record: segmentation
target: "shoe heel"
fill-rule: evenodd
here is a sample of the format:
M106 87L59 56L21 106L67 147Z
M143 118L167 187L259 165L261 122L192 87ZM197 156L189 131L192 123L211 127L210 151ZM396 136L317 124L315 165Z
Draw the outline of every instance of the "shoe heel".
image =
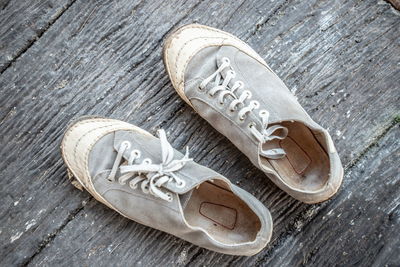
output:
M67 172L68 178L74 187L76 187L78 190L83 191L83 187L81 183L80 183L78 179L76 179L72 172L73 171L70 171L67 167Z

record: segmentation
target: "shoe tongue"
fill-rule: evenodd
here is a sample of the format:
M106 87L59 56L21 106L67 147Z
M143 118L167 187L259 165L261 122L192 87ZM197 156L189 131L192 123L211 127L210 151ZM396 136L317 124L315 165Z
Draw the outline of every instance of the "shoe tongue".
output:
M183 208L184 210L187 205L190 199L192 194L195 189L193 189L187 192L188 193L180 194L179 196L180 204L181 202L182 210Z

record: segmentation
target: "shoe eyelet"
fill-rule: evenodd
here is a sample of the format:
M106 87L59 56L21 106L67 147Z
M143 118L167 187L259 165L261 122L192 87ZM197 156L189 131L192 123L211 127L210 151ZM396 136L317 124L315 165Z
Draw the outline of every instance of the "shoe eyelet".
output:
M126 148L124 149L130 149L131 145L132 144L128 141L123 141L121 144L121 146L125 146Z
M248 100L249 99L252 97L252 93L250 91L246 90L244 92L247 96Z
M255 109L258 109L260 107L260 103L258 101L254 100L249 103L253 106L254 106Z
M151 164L152 163L151 159L147 158L146 157L143 161L144 164Z
M228 73L230 73L233 78L237 75L236 74L233 70L229 70Z
M171 193L167 193L168 199L167 200L168 202L172 202L173 198Z
M181 180L181 181L176 183L176 187L179 188L183 188L186 184L187 183L183 180Z
M225 102L222 102L218 101L218 103L220 106L224 106Z
M230 59L226 57L223 57L222 60L223 61L227 63L228 64L230 64Z
M138 150L136 149L132 151L131 154L131 155L137 157L135 158L140 158L141 154L142 153Z
M253 122L250 122L248 125L249 130L250 129L255 126L257 125Z
M237 107L232 108L234 109L229 108L229 112L232 113L236 112L237 111Z
M134 190L136 190L138 188L137 184L134 185L131 180L129 183L130 188Z

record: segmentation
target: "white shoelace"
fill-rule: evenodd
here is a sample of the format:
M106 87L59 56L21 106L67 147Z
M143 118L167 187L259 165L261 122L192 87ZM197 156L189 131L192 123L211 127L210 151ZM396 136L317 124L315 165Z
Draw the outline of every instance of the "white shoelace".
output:
M235 81L231 87L228 86L230 82L236 75L230 64L230 61L227 57L222 58L222 63L216 71L208 77L202 81L198 88L203 92L205 88L214 78L214 85L208 92L209 96L214 96L219 93L218 101L222 105L224 104L224 100L229 94L233 99L229 105L229 111L233 113L241 106L240 110L238 112L238 117L240 121L244 121L247 113L253 112L260 107L260 103L255 100L250 101L248 105L244 104L246 99L250 99L252 95L249 90L243 90L239 97L235 92L239 89L244 88L244 83L241 81ZM249 127L250 131L257 140L262 143L276 139L283 139L287 136L288 130L287 128L279 125L274 125L268 128L269 112L264 109L259 111L258 115L261 120L262 127L260 130L256 128L256 122L249 123ZM261 150L261 155L268 158L275 159L281 158L285 156L284 150L280 148L274 148L276 149ZM226 73L225 78L222 78L222 73L225 69L229 69ZM272 135L276 131L280 130L281 134L279 135ZM221 84L221 79L223 80Z
M134 178L128 183L131 188L136 189L141 182L141 190L146 194L151 194L164 200L171 202L172 200L172 194L161 189L163 185L169 182L174 182L179 189L185 186L185 181L175 175L174 172L180 170L189 161L193 161L189 157L189 151L187 147L186 153L182 159L176 160L173 159L174 154L174 150L168 141L164 130L160 129L158 133L161 142L162 164L153 164L149 158L144 159L141 163L135 164L135 162L141 157L141 152L136 149L131 151L131 153L127 165L120 166L124 151L131 147L131 143L127 141L122 142L118 151L117 156L108 179L111 181L115 181L115 176L119 168L121 175L118 179L119 184L126 184L129 179Z

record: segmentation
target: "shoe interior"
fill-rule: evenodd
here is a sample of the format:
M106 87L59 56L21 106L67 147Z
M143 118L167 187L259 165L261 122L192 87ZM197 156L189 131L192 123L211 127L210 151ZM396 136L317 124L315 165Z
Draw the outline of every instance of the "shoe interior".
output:
M247 204L229 190L225 182L218 180L214 180L214 182L205 182L191 192L190 198L184 202L188 203L184 207L184 216L189 225L193 227L199 227L205 230L211 237L220 242L226 244L235 244L254 241L261 227L260 221L256 214L247 206Z
M329 177L330 167L329 158L326 152L308 127L301 123L297 122L285 122L280 124L288 129L288 136L282 140L274 140L263 145L263 149L269 149L279 147L283 148L287 154L284 158L272 160L261 157L261 162L267 166L272 166L284 181L292 187L302 190L312 191L316 191L324 187Z

